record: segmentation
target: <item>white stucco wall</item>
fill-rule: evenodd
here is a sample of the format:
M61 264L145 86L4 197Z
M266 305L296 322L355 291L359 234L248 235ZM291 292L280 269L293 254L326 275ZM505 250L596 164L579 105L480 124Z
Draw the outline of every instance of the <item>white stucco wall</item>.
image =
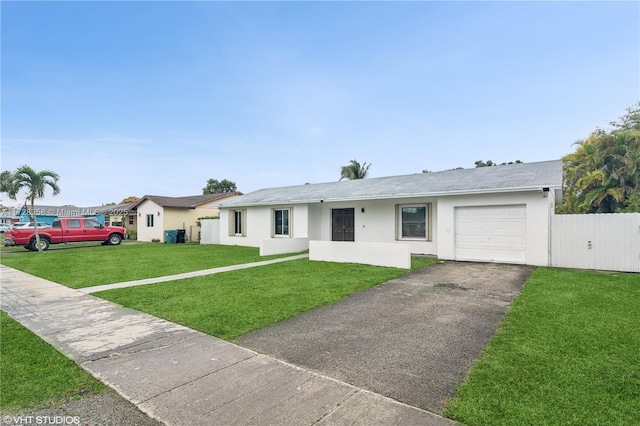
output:
M550 193L546 196L536 191L520 192L496 194L474 195L442 197L439 199L437 212L438 220L437 258L455 260L455 218L454 211L456 207L510 205L526 205L526 264L545 266L549 264L549 235L550 217L554 210L554 196Z
M151 200L145 200L137 207L138 217L138 222L137 239L140 241L145 241L149 242L153 239L158 239L164 243L164 215L162 214L163 208ZM151 213L154 217L154 227L147 227L147 215ZM161 215L157 215L159 211Z
M229 235L229 209L221 209L220 214L220 231L221 229L220 242L223 245L235 245L255 247L261 247L263 239L308 239L308 225L309 221L308 206L304 204L290 205L266 206L251 207L246 209L245 228L245 236ZM290 219L290 236L279 237L272 236L272 211L279 208L292 208L292 216ZM237 210L244 210L241 207Z
M370 242L391 243L400 242L408 244L412 253L427 254L436 254L437 226L438 220L436 213L437 199L430 197L419 197L407 199L375 200L365 201L315 204L313 218L318 219L320 224L319 229L315 229L310 240L332 241L331 219L331 210L337 208L355 208L355 242ZM396 211L398 205L411 205L413 204L431 204L431 241L420 240L398 239L398 225L396 221Z
M294 205L293 216L293 238L305 238L310 241L331 241L331 208L355 208L355 243L400 243L409 245L411 253L435 255L443 259L455 259L455 208L473 206L526 205L526 263L534 265L548 265L549 235L550 216L553 214L555 201L553 191L545 195L537 191L436 197L421 197L402 199L352 201L354 202L318 203L307 205ZM255 207L247 208L246 236L228 236L228 210L221 211L221 244L260 247L263 239L271 239L271 211L273 207L293 207L283 206ZM427 204L431 204L430 231L430 240L398 240L397 205Z
M393 267L407 269L411 269L411 253L409 244L403 243L348 242L318 241L309 241L309 259L313 261L325 261L345 263L356 263L380 266Z
M309 240L306 238L269 238L261 240L260 251L260 256L264 256L289 253L303 252L309 249Z
M228 231L229 227L229 221L228 210L224 209L220 212L221 244L260 247L262 240L284 238L271 236L272 218L272 209L293 207L293 233L292 238L304 238L310 240L331 241L331 210L335 208L354 208L355 214L355 242L366 242L394 243L400 241L409 245L412 253L435 254L436 250L437 220L436 213L436 198L421 197L404 200L380 200L332 203L318 203L307 205L286 205L262 207L264 206L246 208L246 236L230 236ZM397 240L396 210L398 204L427 204L431 202L431 241L419 240Z

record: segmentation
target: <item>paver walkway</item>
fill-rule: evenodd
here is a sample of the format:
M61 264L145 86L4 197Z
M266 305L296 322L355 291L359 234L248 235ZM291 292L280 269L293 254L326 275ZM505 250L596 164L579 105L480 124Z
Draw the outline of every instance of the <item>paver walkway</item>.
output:
M452 425L456 423L433 414L333 379L309 371L176 324L133 310L121 307L93 296L1 265L2 285L0 292L2 310L78 363L83 368L113 388L147 414L169 425L392 425Z

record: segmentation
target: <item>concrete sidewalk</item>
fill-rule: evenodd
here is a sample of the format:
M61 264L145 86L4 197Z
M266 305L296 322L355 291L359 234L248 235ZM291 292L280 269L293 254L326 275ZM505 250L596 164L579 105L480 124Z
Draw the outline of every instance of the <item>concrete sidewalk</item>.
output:
M112 387L150 416L170 425L391 425L452 425L457 424L433 414L333 379L300 368L179 325L133 310L121 307L93 296L1 265L1 306L4 311L76 362L93 375Z
M137 286L171 281L195 277L203 276L255 267L284 262L297 259L308 258L309 254L302 254L286 257L263 261L234 265L195 271L167 276L144 279L132 281L109 284L82 288L77 290L89 294L109 290Z

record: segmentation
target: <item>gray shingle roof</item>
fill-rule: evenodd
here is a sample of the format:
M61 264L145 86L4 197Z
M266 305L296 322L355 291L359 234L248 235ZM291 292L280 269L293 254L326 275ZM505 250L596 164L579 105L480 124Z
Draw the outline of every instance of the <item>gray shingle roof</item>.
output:
M288 204L337 201L395 198L404 198L420 196L436 196L478 193L505 192L536 189L547 187L553 189L562 187L562 160L550 161L468 169L460 169L438 172L347 181L313 184L263 189L220 203L220 207L236 207L258 205Z
M142 202L147 199L150 200L163 207L192 209L202 204L239 194L239 192L233 193L210 194L179 197L170 197L150 195L146 195L136 203L134 207L136 207Z

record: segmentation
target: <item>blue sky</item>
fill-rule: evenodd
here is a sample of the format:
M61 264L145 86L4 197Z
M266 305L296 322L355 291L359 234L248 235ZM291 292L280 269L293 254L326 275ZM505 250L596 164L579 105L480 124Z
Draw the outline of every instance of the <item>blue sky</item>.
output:
M535 162L560 158L576 148L571 145L598 127L606 127L640 99L640 4L636 2L5 2L1 2L1 168L8 171L26 163L37 170L50 169L60 174L61 195L43 199L42 204L90 206L119 201L130 195L185 196L199 194L209 178L233 180L244 193L262 188L339 180L340 167L353 159L371 164L371 178L473 166L476 160ZM3 205L16 204L3 196Z

